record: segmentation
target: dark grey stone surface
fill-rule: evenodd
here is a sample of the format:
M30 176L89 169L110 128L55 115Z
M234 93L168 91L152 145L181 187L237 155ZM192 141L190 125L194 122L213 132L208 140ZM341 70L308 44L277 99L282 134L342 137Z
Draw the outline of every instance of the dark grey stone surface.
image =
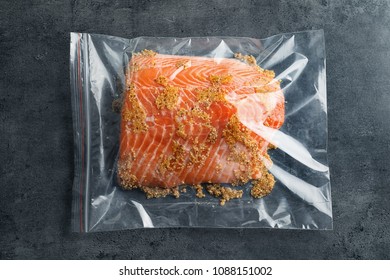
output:
M389 169L390 149L390 4L386 0L364 1L359 0L337 1L326 0L318 1L214 1L64 1L49 0L45 1L0 1L0 259L128 259L181 259L281 259L366 259L390 257L390 173ZM200 36L217 35L263 37L279 33L324 28L326 38L329 133L329 157L331 172L334 218L334 231L325 231L198 229L149 229L79 235L70 232L71 194L73 175L73 142L69 78L69 31L76 31L109 34L123 37L148 36Z

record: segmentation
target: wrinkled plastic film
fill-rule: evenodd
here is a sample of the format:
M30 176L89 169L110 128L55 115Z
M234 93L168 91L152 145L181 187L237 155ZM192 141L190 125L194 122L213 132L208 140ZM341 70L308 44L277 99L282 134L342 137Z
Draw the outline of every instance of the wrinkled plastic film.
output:
M72 33L70 62L75 148L75 172L72 214L73 229L78 232L101 231L148 227L254 227L308 229L332 229L332 215L329 170L327 162L327 128L326 83L324 38L322 30L295 33L278 35L263 39L221 37L195 38L151 38L145 37L130 39L83 33ZM244 113L240 119L242 124L279 148L268 152L273 162L269 169L276 181L273 191L263 198L255 199L249 195L249 184L241 186L245 193L241 199L234 199L221 206L216 198L208 195L204 198L196 198L194 190L190 188L177 199L169 196L164 198L146 199L145 194L137 190L125 191L119 186L117 172L121 117L112 107L113 101L121 97L126 87L126 70L132 54L147 49L161 54L206 57L217 59L232 58L236 52L254 56L258 65L265 69L273 70L276 74L275 79L281 80L281 87L285 100L285 122L279 130L257 125L253 119L246 119Z

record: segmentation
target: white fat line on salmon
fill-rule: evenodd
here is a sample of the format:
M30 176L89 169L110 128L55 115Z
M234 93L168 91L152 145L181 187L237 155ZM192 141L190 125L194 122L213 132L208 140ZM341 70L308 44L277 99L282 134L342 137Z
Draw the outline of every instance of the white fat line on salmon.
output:
M212 69L208 69L205 71L201 72L201 75L199 75L199 72L197 68L191 67L186 73L187 75L183 77L181 81L186 85L199 86L205 86L205 82L209 81L209 76L215 71Z
M132 160L131 164L130 169L126 170L126 172L131 173L131 171L134 167L134 163L136 158L137 158L140 151L139 150L134 151L134 147L138 146L138 142L143 140L145 138L139 134L141 133L136 134L134 133L130 133L131 135L130 137L128 134L127 138L128 140L126 144L128 145L125 147L130 147L131 154L132 156ZM131 139L134 139L132 146L131 144Z
M162 175L158 173L159 163L159 159L156 159L156 157L159 157L164 154L164 152L160 153L157 152L160 151L160 146L163 145L165 139L162 134L161 137L161 139L157 147L154 149L153 156L150 161L150 163L157 163L152 166L149 167L151 168L146 169L145 167L144 172L144 173L148 171L152 173L153 175L153 179L156 178L160 178L161 176ZM159 126L164 132L166 126L159 125Z
M170 75L169 80L173 81L179 73L187 68L191 67L191 62L190 60L185 63L185 64L181 66L175 71Z
M221 157L223 160L224 164L218 174L218 179L216 179L220 182L224 182L224 183L233 181L235 179L234 170L235 168L236 170L236 163L229 162L227 159L229 156L230 150L229 146L225 143L225 145L223 147L224 151Z
M218 153L223 143L222 137L219 141L214 144L211 144L211 147L215 145L217 145L217 149L214 152L212 157L209 162L208 166L204 165L203 167L199 169L199 171L195 176L196 179L198 175L199 176L200 171L204 168L207 168L207 171L203 173L201 178L199 178L200 182L204 182L206 174L209 172L210 172L209 167L212 166L217 165L216 161L220 158ZM213 170L213 172L218 172L215 170ZM207 158L206 161L207 163ZM209 155L210 157L210 154Z
M147 148L143 146L148 145L147 147L149 147L150 143L149 141L149 137L145 137L145 135L143 135L143 140L141 144L141 145L138 146L137 151L138 149L137 157L136 168L132 169L133 171L133 175L135 175L136 177L137 172L142 164L141 164L145 158L147 154L145 152L145 148ZM138 156L139 152L140 154L142 151L142 154L140 158ZM136 178L139 180L140 180L140 178ZM155 132L156 134L156 129ZM137 147L132 147L135 148Z
M193 105L195 105L197 98L196 94L191 90L189 91L187 91L187 95L191 95L193 102L192 100Z
M154 126L155 122L155 118L154 115L150 115L152 116L146 116L146 120L145 118L146 122L151 122Z
M155 99L156 99L158 95L159 94L152 91L151 89L150 91L146 96L146 94L142 96L142 99L146 101L147 103L148 101L148 108L154 108L156 106L155 103Z
M193 108L194 105L195 107L195 103L193 99L190 99L188 95L190 95L188 92L188 94L184 94L180 95L181 100L183 105L187 105L188 106L187 111L190 107L191 109L191 104ZM181 109L179 106L179 110Z
M191 136L194 129L194 127L192 123L190 123L190 131L187 135L187 139L186 140L183 144L183 147L187 149L186 151L188 152L185 162L185 166L180 172L178 176L180 178L185 182L187 181L187 177L190 172L192 171L192 167L189 167L188 164L190 160L190 156L189 154L191 146L190 147L189 141L192 141ZM184 172L186 172L184 176L183 175Z
M158 161L156 160L155 162L156 157L158 156L158 152L162 143L163 143L164 138L162 136L161 139L157 147L156 148L152 140L151 145L153 148L152 150L148 149L149 150L144 152L148 154L148 155L152 154L152 156L149 160L149 161L145 163L141 177L142 178L144 178L146 172L148 172L152 174L156 174L157 175L154 171L159 167L154 165L154 163ZM150 179L155 179L154 177L152 178L147 178ZM141 167L144 164L140 164ZM153 167L152 165L153 163Z
M138 141L143 139L143 133L134 133L134 132L130 126L129 128L126 124L126 132L129 133L127 132L131 133L131 135L135 135L134 145L135 144L139 142ZM138 98L137 89L135 86L134 89L133 89L135 93L138 103L143 110L145 111L145 108ZM127 110L131 110L128 105L125 105ZM127 137L130 141L131 137L128 136ZM125 104L129 104L127 102L127 100ZM128 96L129 95L126 95L126 99ZM137 156L136 154L135 156Z
M161 164L161 163L164 159L164 155L165 156L168 149L171 146L173 139L174 138L169 135L169 141L166 145L164 149L161 153L162 154L158 154L160 155L158 156L162 158L157 159L156 163L156 167L154 168L158 169ZM161 137L166 140L165 135L162 135ZM161 174L160 176L166 176L162 174ZM168 180L165 180L165 182L168 182Z
M184 103L182 96L180 93L180 89L179 91L179 94L176 106L174 107L178 107L181 103ZM174 120L174 117L173 118Z
M174 82L182 86L195 86L193 87L200 85L197 83L193 83L193 80L198 80L193 78L190 81L188 77L191 77L191 72L187 72L187 75L182 77L182 80L181 78L180 83L177 81Z
M186 150L186 152L189 152L190 148L189 141L192 141L191 136L194 129L193 127L193 123L191 122L189 122L190 126L190 131L191 132L187 133L187 137L185 141L182 145ZM187 105L186 111L189 112L191 108L195 105L195 102L192 100L187 96L188 102L185 102L184 105ZM187 155L187 156L184 163L184 167L180 172L178 176L178 178L183 178L183 171L184 173L187 168L185 168L187 165L189 161L189 155ZM192 92L188 93L192 95L195 98ZM183 181L185 181L184 178ZM190 104L191 103L193 104Z
M185 103L183 104L187 105L188 108L187 109L189 110L195 106L196 105L196 101L197 99L195 93L191 90L186 89L184 92L182 90L181 92L183 96L183 97L187 98L188 102L187 104Z
M177 75L178 74L182 71L184 70L184 66L182 66L180 67L169 76L168 79L171 81L173 81Z
M221 156L221 159L224 163L224 165L220 171L219 175L221 176L219 177L220 181L221 181L223 177L225 181L228 182L235 178L234 172L233 172L236 167L237 163L230 161L228 161L228 157L227 153L230 153L230 148L227 143L223 143L224 145L225 150Z
M233 91L237 91L236 90L241 88L243 86L238 86L230 84L226 84L228 85L223 85L223 89L227 92L229 93Z
M215 151L213 156L211 160L209 166L208 164L208 168L205 173L204 171L202 175L204 177L200 178L200 182L204 182L205 176L209 173L207 173L209 168L212 166L213 166L213 162L217 161L217 160L221 161L222 157L222 156L219 155L219 151L222 147L225 141L224 142L223 138L220 138L219 142L217 143L214 143L214 145L216 145L218 144L218 147L216 151ZM202 169L204 167L201 167L198 171L198 173L194 176L196 179ZM207 162L207 159L206 160Z
M142 184L144 180L143 179L145 172L148 168L145 166L143 166L145 159L150 156L150 152L154 152L149 150L154 146L154 140L157 134L158 134L158 130L155 126L154 128L154 132L153 137L145 137L145 139L148 138L147 141L149 141L149 144L145 150L142 145L139 149L143 152L143 154L142 159L137 161L137 168L138 169L134 170L134 175L139 173L140 168L143 168L144 171L141 176L139 176L138 180L140 184ZM146 165L151 163L152 162L154 161L150 160Z
M185 93L187 94L180 94L179 97L182 102L181 104L188 106L185 109L187 114L190 110L196 106L196 97L194 93L190 91L188 92ZM180 106L179 108L178 112L180 110ZM191 94L192 100L190 97ZM181 90L180 93L182 93Z
M190 125L190 131L187 135L187 139L186 140L182 145L186 150L186 152L188 152L185 162L184 168L182 169L178 175L178 178L183 178L182 175L182 174L186 169L190 170L193 168L188 168L187 164L189 163L189 158L190 158L189 154L190 150L189 148L192 147L189 145L189 141L192 141L191 136L193 133L194 127L193 123L189 123ZM172 172L171 176L167 179L170 180L175 174L175 172ZM187 174L185 175L188 175L188 171Z
M221 145L224 141L222 137L221 136L219 143L221 144L218 147L218 149L216 153L214 153L213 157L213 161L215 159L221 146ZM201 169L202 169L201 167L195 177L196 179L197 177L198 176ZM222 112L222 108L221 105L218 105L221 112ZM203 175L203 177L201 181L203 180L206 174L205 175L206 171ZM214 145L210 143L211 148ZM210 162L209 166L213 166ZM218 128L219 130L219 127ZM207 159L206 160L207 162Z
M192 176L194 177L192 178L198 178L198 176L200 172L204 166L204 164L205 162L202 164L198 163L198 172ZM208 130L202 125L201 126L202 131L198 134L202 135L206 133L203 133L204 130ZM204 142L202 143L198 143L199 145L204 143ZM209 156L209 150L208 153L207 157ZM207 158L206 159L205 161L207 161ZM202 182L201 179L200 182ZM206 138L207 140L207 135ZM206 141L205 139L204 141ZM194 165L195 167L195 164Z

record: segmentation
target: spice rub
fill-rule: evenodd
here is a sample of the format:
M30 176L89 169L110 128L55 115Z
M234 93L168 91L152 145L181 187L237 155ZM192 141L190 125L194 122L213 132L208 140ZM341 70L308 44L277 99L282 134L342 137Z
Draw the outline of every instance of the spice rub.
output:
M278 81L273 81L274 73L259 67L253 56L238 54L233 58L221 59L217 64L214 59L185 56L162 55L150 50L144 50L132 57L126 79L127 87L123 101L118 176L121 186L127 190L137 188L145 192L148 198L169 196L180 197L180 186L192 185L196 191L196 196L200 198L206 196L201 183L209 183L205 188L208 194L219 198L221 205L232 199L243 197L243 191L235 187L252 181L251 195L256 198L269 194L276 182L264 164L264 159L270 161L267 152L269 143L244 125L241 120L242 111L240 100L255 97L252 110L259 113L255 117L257 123L278 130L283 123L284 117L284 101ZM279 98L270 100L273 94L279 94ZM221 183L228 183L229 187L222 186Z

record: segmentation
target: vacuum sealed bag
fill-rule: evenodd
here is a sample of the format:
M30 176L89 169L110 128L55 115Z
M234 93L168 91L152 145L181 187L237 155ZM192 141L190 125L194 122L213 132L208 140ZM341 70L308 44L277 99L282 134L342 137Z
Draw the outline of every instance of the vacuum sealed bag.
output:
M102 231L149 227L254 227L312 229L332 229L332 215L329 170L327 163L327 118L324 31L307 31L273 36L265 39L224 37L166 38L143 37L131 39L85 33L71 33L70 66L75 149L75 171L72 214L73 230L79 232Z

